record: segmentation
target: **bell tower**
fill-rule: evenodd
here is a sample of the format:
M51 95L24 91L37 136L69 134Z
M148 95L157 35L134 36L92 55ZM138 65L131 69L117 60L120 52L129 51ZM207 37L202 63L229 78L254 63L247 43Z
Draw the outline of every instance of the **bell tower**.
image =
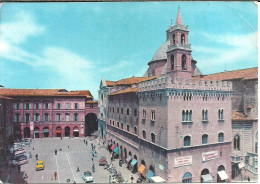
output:
M170 40L170 45L168 46L167 53L167 73L174 77L184 78L188 78L192 77L191 55L191 49L190 45L188 41L188 26L183 26L182 22L180 10L178 7L178 12L175 24L174 26L171 25L166 31L168 39Z

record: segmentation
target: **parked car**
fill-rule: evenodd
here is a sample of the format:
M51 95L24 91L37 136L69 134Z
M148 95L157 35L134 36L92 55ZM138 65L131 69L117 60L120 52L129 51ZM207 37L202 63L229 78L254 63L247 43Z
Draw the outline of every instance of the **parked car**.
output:
M23 148L19 148L21 149L17 149L14 153L14 156L21 154L26 153L26 150Z
M83 181L87 183L88 182L93 182L93 177L91 172L89 171L84 172L82 174L82 179L85 180Z
M99 165L102 166L106 165L107 163L106 157L105 156L101 156L99 160Z
M25 155L21 155L19 157L15 157L12 161L11 159L9 163L11 166L19 166L25 164L29 162L28 157Z
M36 166L36 171L40 170L44 170L44 168L45 166L43 161L37 161Z

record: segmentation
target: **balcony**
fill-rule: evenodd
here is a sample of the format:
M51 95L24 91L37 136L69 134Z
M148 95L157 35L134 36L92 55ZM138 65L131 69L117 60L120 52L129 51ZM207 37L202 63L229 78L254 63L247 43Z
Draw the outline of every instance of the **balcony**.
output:
M231 156L233 164L234 163L240 163L242 160L240 156Z
M245 167L246 169L254 174L258 174L258 168L256 168L253 166L247 163L246 162Z
M187 50L191 50L191 48L190 44L176 43L174 45L170 45L168 46L168 50L166 51L171 51L179 48Z

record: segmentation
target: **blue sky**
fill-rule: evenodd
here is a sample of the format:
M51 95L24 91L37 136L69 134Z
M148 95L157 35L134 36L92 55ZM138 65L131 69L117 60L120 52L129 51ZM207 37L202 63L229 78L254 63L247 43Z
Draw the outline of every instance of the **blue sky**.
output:
M101 78L108 80L116 80L133 76L142 76L148 67L147 63L151 60L153 55L166 38L165 32L170 25L171 19L175 22L179 5L180 7L183 24L189 26L189 42L192 48L192 57L198 61L197 65L203 74L220 72L226 69L231 70L254 67L258 65L257 58L257 34L258 30L257 19L258 14L256 5L252 2L139 2L132 3L126 2L124 3L5 3L1 8L0 73L0 84L8 88L64 88L70 90L82 90L89 89L96 99Z

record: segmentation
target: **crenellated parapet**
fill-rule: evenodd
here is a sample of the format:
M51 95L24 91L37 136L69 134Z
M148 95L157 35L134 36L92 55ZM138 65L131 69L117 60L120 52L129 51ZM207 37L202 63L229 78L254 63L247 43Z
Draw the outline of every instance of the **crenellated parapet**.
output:
M177 78L173 77L166 76L162 77L147 81L139 83L138 86L138 91L140 92L145 91L149 91L163 89L170 88L177 89L181 89L200 90L205 90L224 91L232 91L232 82L228 81L219 81L211 80L191 79Z

